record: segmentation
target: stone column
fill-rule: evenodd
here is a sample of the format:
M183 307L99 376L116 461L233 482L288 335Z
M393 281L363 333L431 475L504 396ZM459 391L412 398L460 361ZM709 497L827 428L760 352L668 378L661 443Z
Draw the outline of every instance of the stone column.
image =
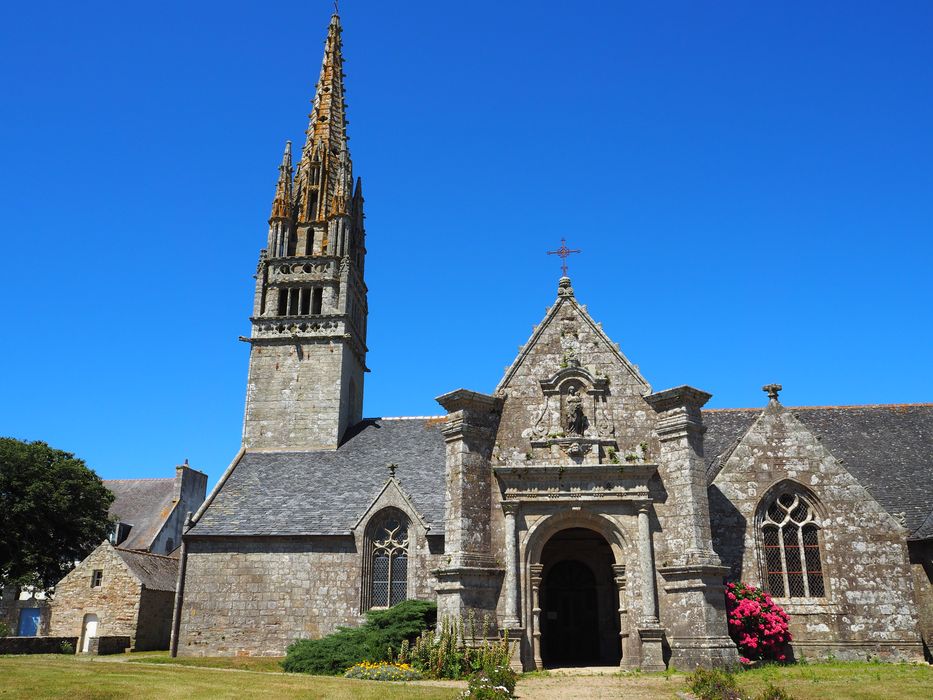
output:
M520 628L520 621L518 615L518 568L516 538L516 515L518 507L518 503L511 501L503 501L502 506L505 516L505 612L504 627L509 628Z
M642 577L642 612L638 630L641 644L641 653L640 668L645 671L663 671L666 667L663 660L662 644L664 636L664 631L659 624L656 612L657 604L655 585L656 572L653 556L648 505L642 505L638 511L638 544L639 560Z
M641 506L638 511L638 548L640 565L642 572L642 607L641 626L658 625L658 620L656 613L657 608L655 586L655 568L653 560L648 506Z
M530 565L531 574L532 598L532 619L531 623L532 631L532 647L534 666L535 670L540 670L543 666L541 654L541 628L540 587L542 580L543 565L539 563Z
M678 668L736 664L739 657L728 633L722 580L728 571L712 548L706 467L703 449L703 426L701 408L709 398L709 394L688 386L683 386L646 396L646 400L659 416L656 431L660 444L659 471L671 508L660 515L667 548L664 557L666 565L658 570L664 580L665 608L662 616L670 635L671 663Z

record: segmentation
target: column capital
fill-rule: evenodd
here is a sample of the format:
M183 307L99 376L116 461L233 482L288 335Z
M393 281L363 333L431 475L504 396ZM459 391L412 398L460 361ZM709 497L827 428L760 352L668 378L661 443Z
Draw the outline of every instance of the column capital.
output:
M520 502L516 501L502 501L501 504L502 509L506 516L514 516L517 512L520 506Z

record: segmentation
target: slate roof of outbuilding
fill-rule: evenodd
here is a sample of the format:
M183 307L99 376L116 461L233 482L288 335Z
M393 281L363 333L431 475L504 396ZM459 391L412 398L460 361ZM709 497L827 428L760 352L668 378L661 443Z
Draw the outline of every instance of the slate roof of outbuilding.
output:
M883 405L828 407L796 407L788 408L804 425L820 438L822 443L889 513L896 516L903 512L906 526L913 538L933 537L933 404ZM714 479L734 448L762 412L754 409L716 409L704 411L704 422L707 427L704 443L710 483Z
M159 532L165 519L172 510L174 495L174 479L128 479L104 480L104 485L114 494L115 498L109 509L109 514L120 522L132 525L128 538L119 544L122 548L144 550L148 548Z
M355 426L337 450L308 452L245 452L201 517L189 532L193 535L279 536L348 534L389 479L388 463L396 464L396 477L433 534L443 534L445 478L445 445L440 429L444 419L422 418L367 419Z
M150 590L166 591L175 592L179 561L176 557L164 556L118 548L113 549L126 564L132 573Z

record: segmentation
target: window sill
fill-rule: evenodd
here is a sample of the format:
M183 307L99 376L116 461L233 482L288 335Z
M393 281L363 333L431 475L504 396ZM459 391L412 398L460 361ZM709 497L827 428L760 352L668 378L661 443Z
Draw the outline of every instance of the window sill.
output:
M841 606L823 599L780 598L774 597L774 602L781 606L789 615L838 614L842 612Z

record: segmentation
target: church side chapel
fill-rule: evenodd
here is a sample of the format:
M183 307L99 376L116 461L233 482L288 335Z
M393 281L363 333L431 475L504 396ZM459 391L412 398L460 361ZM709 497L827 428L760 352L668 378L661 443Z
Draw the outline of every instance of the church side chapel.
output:
M737 579L765 588L790 614L796 656L922 660L931 629L930 544L933 540L933 404L790 409L781 405L778 385L769 385L759 409L703 410L711 395L691 385L656 391L580 303L565 266L550 307L491 394L458 389L438 397L443 417L363 418L367 309L362 181L354 179L347 141L340 19L330 20L307 136L296 167L287 143L279 170L266 243L257 268L242 448L184 534L172 652L183 655L281 655L289 643L360 623L365 612L413 598L437 601L440 616L489 615L495 633L519 640L514 665L527 669L573 665L611 665L648 670L733 664L739 658L727 626L724 583Z

